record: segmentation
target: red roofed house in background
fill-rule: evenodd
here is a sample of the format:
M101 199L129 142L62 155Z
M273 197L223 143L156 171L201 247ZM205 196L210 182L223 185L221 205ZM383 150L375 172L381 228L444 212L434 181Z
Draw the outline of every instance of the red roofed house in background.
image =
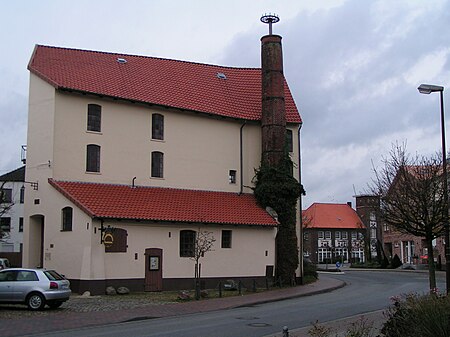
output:
M104 293L106 286L125 286L137 291L193 288L194 262L191 258L196 232L200 229L212 232L216 240L213 249L200 260L204 285L215 287L220 279L259 279L273 275L277 221L257 204L251 189L255 168L259 168L263 146L261 131L262 91L261 68L236 68L149 57L82 50L37 45L29 62L30 82L26 174L26 181L37 183L37 191L27 187L25 195L24 244L23 266L54 268L67 276L76 292ZM289 151L294 162L298 166L301 119L285 79L276 83L284 94L285 126Z
M351 203L345 204L321 203L313 203L309 208L303 211L304 241L304 251L314 263L333 263L336 261L341 261L345 262L352 261L365 262L364 243L364 238L367 232L366 228L355 210L351 207Z

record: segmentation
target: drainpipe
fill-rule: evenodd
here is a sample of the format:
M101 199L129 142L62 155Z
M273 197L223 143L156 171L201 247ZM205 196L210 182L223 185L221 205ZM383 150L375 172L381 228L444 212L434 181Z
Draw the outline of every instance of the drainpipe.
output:
M239 195L243 193L243 129L246 124L246 121L244 121L240 128L240 190Z
M301 191L299 198L300 225L299 232L299 254L300 276L300 281L302 285L304 281L303 256L303 232L302 209L302 196L304 192L305 191ZM300 123L298 129L298 181L300 185L301 187L302 185L301 172L301 150L300 133L302 125L302 123Z

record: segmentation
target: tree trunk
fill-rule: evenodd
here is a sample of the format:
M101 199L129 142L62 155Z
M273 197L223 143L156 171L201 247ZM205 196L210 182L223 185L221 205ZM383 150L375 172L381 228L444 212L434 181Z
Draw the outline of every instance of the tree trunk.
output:
M432 239L426 239L428 254L428 259L429 279L430 293L434 293L436 290L436 278L435 271L434 254L433 250Z

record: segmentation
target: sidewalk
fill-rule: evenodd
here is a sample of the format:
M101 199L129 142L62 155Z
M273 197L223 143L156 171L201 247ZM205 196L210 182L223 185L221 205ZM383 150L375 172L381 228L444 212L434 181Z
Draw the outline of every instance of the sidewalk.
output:
M1 336L18 336L70 329L124 322L127 321L174 316L226 309L259 304L304 296L308 296L331 291L345 286L345 282L327 277L321 277L318 281L312 284L290 288L269 291L241 296L230 297L188 302L182 303L147 306L123 310L116 310L76 313L78 312L59 312L57 310L48 315L44 316L25 317L14 319L0 319L1 332Z

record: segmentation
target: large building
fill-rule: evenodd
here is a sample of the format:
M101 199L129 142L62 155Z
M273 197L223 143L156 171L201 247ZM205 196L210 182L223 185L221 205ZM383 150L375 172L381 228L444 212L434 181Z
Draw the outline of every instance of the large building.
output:
M351 203L346 204L326 203L314 203L303 212L303 237L304 253L315 263L354 262L365 262L365 239L367 230L357 213L351 206Z
M270 129L262 127L273 123L284 141L273 146L283 146L285 137L293 162L298 166L301 119L281 68L275 77L272 66L281 63L281 37L272 34L262 37L262 68L235 68L158 58L36 45L29 64L30 80L26 181L37 183L37 190L27 189L25 205L24 266L54 268L68 276L75 292L103 293L106 286L125 285L136 291L191 288L194 273L193 249L198 232L209 232L216 240L212 249L200 259L202 278L210 287L227 278L256 279L273 275L275 260L275 239L278 221L257 204L252 192L253 178L264 151L272 152Z
M23 216L24 210L24 197L25 165L19 168L0 176L0 185L3 193L3 197L1 201L0 216L0 225L3 236L0 245L0 252L5 253L17 253L22 252L23 242L23 228L24 220Z

